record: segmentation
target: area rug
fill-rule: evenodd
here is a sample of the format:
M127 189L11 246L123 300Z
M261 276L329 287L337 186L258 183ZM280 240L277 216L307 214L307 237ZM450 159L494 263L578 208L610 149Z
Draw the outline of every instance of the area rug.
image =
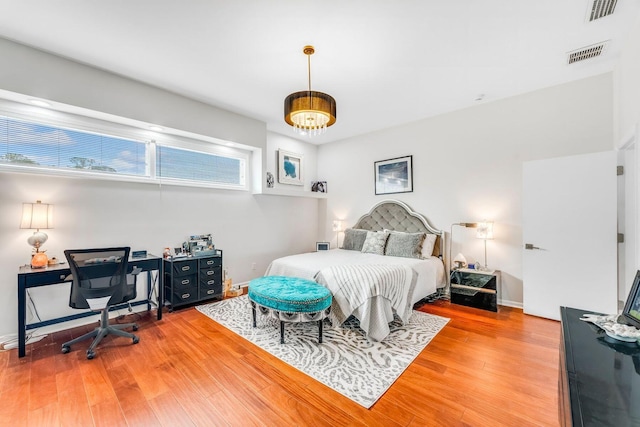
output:
M408 323L403 326L397 318L390 325L390 335L381 342L369 342L359 327L357 319L351 318L341 326L332 327L325 324L322 344L318 344L318 329L317 322L285 324L285 344L280 344L279 320L258 314L257 328L253 328L249 298L245 295L197 307L200 312L287 363L366 408L370 408L388 389L441 329L445 326L449 319L421 312L414 311Z

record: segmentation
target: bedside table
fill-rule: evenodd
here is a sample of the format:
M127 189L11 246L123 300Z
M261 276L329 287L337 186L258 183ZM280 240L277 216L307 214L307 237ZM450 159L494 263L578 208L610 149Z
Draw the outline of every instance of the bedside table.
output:
M452 303L469 306L495 312L497 312L497 302L498 290L500 279L500 270L489 270L485 271L468 269L458 269L451 271L451 277L450 298Z

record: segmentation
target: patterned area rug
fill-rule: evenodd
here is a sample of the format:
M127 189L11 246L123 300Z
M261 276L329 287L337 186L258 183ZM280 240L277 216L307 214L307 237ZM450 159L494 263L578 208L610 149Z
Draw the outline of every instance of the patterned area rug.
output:
M414 311L407 325L402 325L397 319L390 323L390 335L381 342L370 342L365 338L357 320L352 318L340 327L331 327L325 323L322 344L318 344L318 329L317 322L285 324L285 345L280 344L280 323L275 319L258 314L257 327L252 328L251 311L248 296L244 296L196 307L200 312L282 360L366 408L370 408L396 380L441 329L445 326L449 319Z

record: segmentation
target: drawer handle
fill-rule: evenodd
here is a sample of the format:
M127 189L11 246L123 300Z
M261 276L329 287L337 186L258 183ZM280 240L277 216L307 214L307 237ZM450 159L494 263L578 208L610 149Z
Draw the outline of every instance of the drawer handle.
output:
M186 299L190 297L190 294L188 293L184 293L186 294L182 294L181 298L184 299Z
M181 284L186 285L190 283L190 279L184 279L186 280L182 280Z
M190 266L184 266L180 269L183 271L188 271L190 270Z
M215 284L215 280L209 280L208 282L207 280L207 285L211 285Z
M211 270L209 270L208 272L207 270L207 275L211 275L215 274L215 271Z
M215 261L213 260L208 260L207 263L207 265L211 265L215 263Z
M208 290L207 293L209 295L213 294L216 292L213 290Z

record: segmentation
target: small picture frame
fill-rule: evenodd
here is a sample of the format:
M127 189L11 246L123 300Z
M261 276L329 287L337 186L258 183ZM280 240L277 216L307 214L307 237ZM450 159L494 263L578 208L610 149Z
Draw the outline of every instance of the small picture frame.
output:
M300 186L304 185L303 178L303 156L299 154L294 153L283 150L278 150L278 182L281 184L300 185Z
M375 182L374 180L375 190L375 195L413 192L412 155L407 156L378 161L374 162Z
M327 182L325 181L312 181L311 186L311 191L313 192L326 193L327 191Z
M626 322L636 327L636 328L640 328L640 270L638 270L634 280L629 294L624 307L622 314Z
M317 242L316 245L316 251L326 251L330 249L330 243L328 242Z

